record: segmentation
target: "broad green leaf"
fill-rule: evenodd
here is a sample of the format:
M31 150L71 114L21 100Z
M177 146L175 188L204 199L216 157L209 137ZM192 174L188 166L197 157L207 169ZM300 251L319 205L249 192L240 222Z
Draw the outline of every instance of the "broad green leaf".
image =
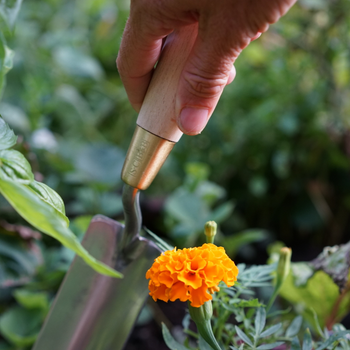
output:
M56 209L38 196L36 192L31 189L27 186L13 181L6 181L2 180L0 183L0 191L7 200L24 219L39 230L53 237L62 243L66 247L71 249L85 261L89 265L97 271L103 274L115 277L122 277L122 274L114 270L101 262L98 261L87 252L80 243L78 239L68 227L68 223Z
M235 327L237 334L241 340L245 341L244 342L252 347L253 347L253 344L249 337L238 327L236 325Z
M262 350L268 350L273 349L285 343L283 342L273 342L275 343L264 344L257 347L257 349Z
M336 341L343 338L343 339L347 339L346 337L350 335L350 330L344 330L346 331L341 331L330 336L323 344L319 346L316 350L322 350L330 346L331 345Z
M168 329L164 323L162 323L162 330L163 338L167 346L172 350L188 350L186 347L176 341L173 337Z
M33 181L27 186L31 189L45 202L55 209L61 217L61 218L67 222L67 226L69 223L69 219L66 217L65 212L65 207L62 199L56 192L46 185L46 184L35 181Z
M7 123L3 120L1 116L0 117L0 150L8 149L9 148L15 145L17 140L17 136L14 133L9 127ZM0 69L1 71L1 66Z
M10 30L12 30L19 11L21 6L22 0L1 0L0 3L0 15L3 19Z
M286 334L287 337L291 338L297 335L299 332L303 321L302 316L298 316L296 317L295 317L290 325L287 329Z
M302 350L312 350L312 340L310 330L307 328L304 333L302 348Z
M48 312L49 306L48 292L34 292L24 289L16 289L13 294L18 303L27 309L41 309Z
M29 163L26 159L20 152L13 150L2 150L0 153L0 179L7 180L11 180L23 183L28 184L34 180L34 177Z
M282 323L279 323L275 325L270 327L260 334L260 337L263 338L271 335L275 333L282 327Z
M316 329L312 308L316 312L321 326L323 328L326 320L330 314L335 302L339 296L339 288L327 274L322 271L317 271L312 278L310 278L306 286L295 287L293 278L291 273L289 275L281 288L280 293L281 296L294 304L299 305L303 309L302 316ZM348 293L342 300L337 313L337 320L341 320L347 313L347 306L350 301L350 296Z
M265 308L261 307L257 309L255 320L255 336L258 337L264 328L266 323L266 312Z
M35 341L38 334L40 330L42 322L43 322L45 315L40 309L25 309L21 307L15 307L10 309L3 314L0 319L0 330L3 337L8 341L18 347L24 347L32 345Z

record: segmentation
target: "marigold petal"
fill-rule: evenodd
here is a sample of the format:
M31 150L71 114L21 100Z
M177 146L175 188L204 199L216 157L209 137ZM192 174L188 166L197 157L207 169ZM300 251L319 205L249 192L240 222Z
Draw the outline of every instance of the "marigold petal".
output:
M195 289L196 289L202 286L203 279L201 278L200 274L191 272L189 271L184 271L178 275L178 280L183 282L186 284L184 285L190 286Z
M179 281L180 282L175 283L172 287L169 294L170 298L170 301L174 301L177 299L178 299L183 302L188 300L189 298L189 293L188 288L184 283Z
M187 268L192 271L195 271L203 269L207 264L207 261L202 258L201 256L197 255L192 260L187 263Z
M168 302L169 299L168 294L168 289L165 285L161 285L158 287L152 288L152 291L149 293L152 297L154 301L161 300Z
M158 277L158 281L162 284L164 284L169 288L173 285L174 281L174 279L169 271L164 271L160 273Z
M197 289L190 288L190 296L191 306L195 307L199 307L205 303L207 301L212 300L212 296L207 292L208 287L204 284L199 288Z

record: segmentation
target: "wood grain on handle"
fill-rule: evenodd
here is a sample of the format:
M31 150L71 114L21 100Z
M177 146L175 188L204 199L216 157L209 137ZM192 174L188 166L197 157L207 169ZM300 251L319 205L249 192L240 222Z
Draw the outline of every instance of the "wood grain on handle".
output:
M161 56L154 73L137 120L137 124L144 129L169 141L177 142L183 134L177 126L175 108L175 101L178 84L183 68L197 36L198 27L197 23L178 29L168 36L164 45Z

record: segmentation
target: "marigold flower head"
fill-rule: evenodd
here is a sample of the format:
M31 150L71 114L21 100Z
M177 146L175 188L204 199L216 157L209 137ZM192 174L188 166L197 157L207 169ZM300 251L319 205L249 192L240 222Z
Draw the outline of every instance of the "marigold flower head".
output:
M200 247L167 251L163 253L155 260L152 266L146 273L146 278L150 279L149 284L150 294L156 302L158 298L166 302L178 300L185 301L189 300L192 307L199 307L209 300L212 300L212 296L207 292L213 293L220 290L218 286L219 282L224 281L228 287L233 286L237 279L238 269L235 264L226 254L224 248L209 243Z

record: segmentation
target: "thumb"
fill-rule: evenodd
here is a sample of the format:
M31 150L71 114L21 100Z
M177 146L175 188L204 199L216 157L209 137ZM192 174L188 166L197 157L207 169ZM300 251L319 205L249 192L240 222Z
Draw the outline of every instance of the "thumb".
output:
M194 135L198 134L203 130L216 106L225 86L233 81L235 74L235 70L233 64L234 59L237 55L229 50L226 52L218 47L216 38L208 38L202 39L199 33L189 57L185 65L179 82L176 99L177 124L183 133L190 135Z

